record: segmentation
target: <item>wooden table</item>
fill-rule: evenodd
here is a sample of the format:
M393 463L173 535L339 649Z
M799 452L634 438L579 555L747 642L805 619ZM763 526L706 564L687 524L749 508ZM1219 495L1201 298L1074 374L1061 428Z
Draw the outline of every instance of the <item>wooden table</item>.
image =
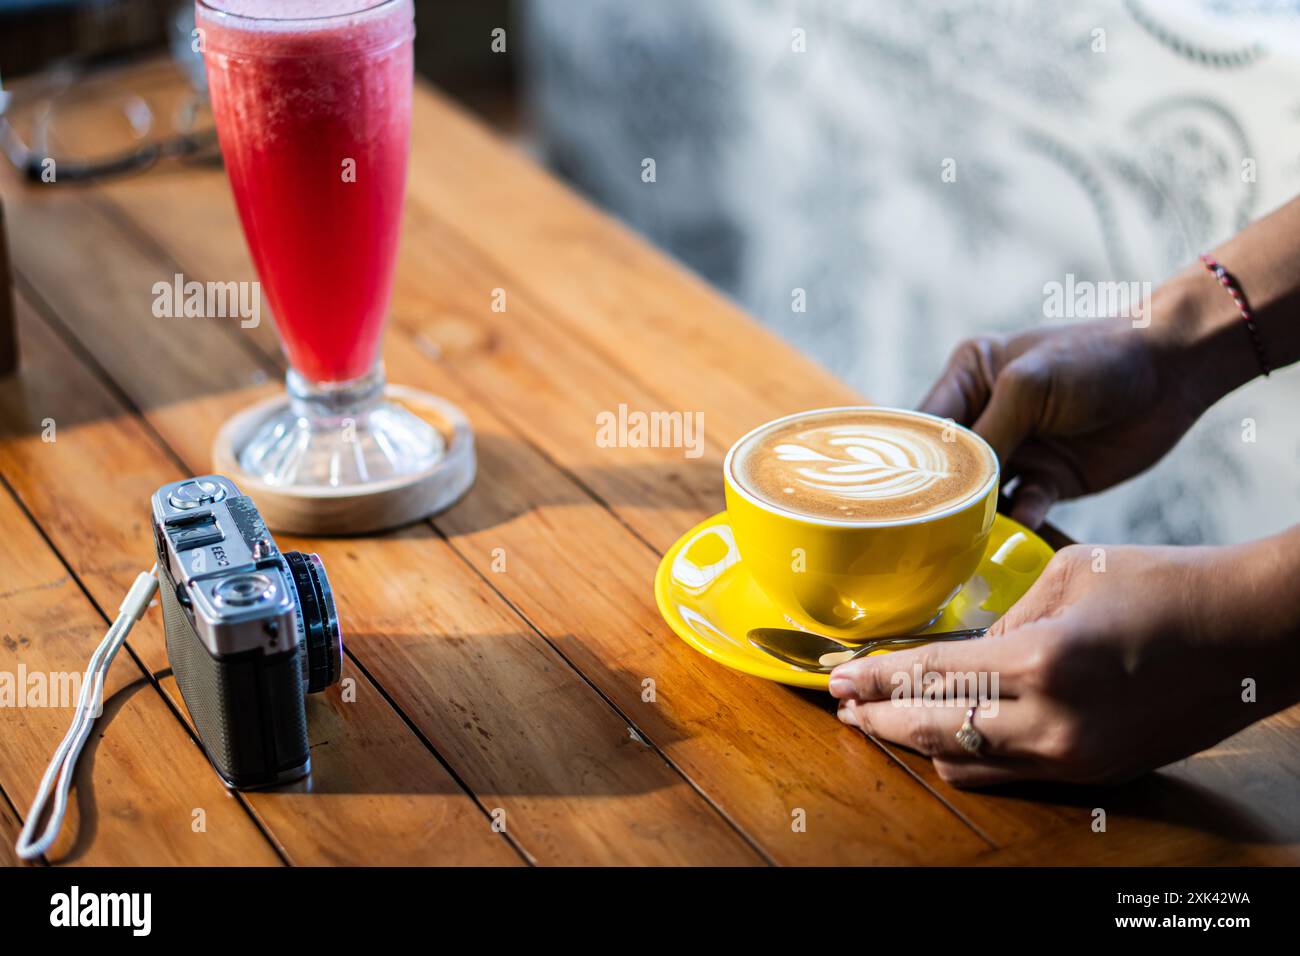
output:
M956 791L939 780L927 760L839 725L827 699L731 673L690 650L658 619L650 584L660 554L690 525L722 508L720 460L731 440L763 420L796 410L860 398L751 321L703 283L584 202L429 89L418 89L403 249L385 355L390 378L450 397L468 412L479 435L479 480L466 500L438 520L379 537L280 542L323 555L337 594L347 642L346 685L309 699L314 771L309 781L271 792L229 793L198 751L164 651L159 613L147 615L112 670L106 712L82 758L74 808L50 862L76 864L663 864L1202 863L1300 861L1298 712L1281 715L1203 754L1121 790L1021 789L994 795ZM0 670L79 673L136 572L152 562L147 500L160 483L208 470L213 433L230 414L279 389L283 363L270 321L245 331L234 320L154 318L154 282L254 279L222 171L165 168L91 188L2 184L16 279L21 371L0 384ZM66 708L0 707L0 860L15 863L11 845L41 772L70 717ZM634 410L703 410L707 445L697 460L678 449L598 448L595 416L623 404ZM506 289L507 311L492 311L494 289ZM1106 833L1094 832L1095 807L1106 810Z

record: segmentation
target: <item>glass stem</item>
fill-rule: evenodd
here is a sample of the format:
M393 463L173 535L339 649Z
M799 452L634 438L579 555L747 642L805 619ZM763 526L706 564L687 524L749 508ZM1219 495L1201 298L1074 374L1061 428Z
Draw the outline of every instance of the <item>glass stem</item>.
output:
M382 397L386 379L382 362L377 361L369 372L357 378L341 382L314 383L307 380L291 367L286 375L286 386L290 400L290 408L295 415L308 421L314 426L327 427L339 427L348 420L356 421L361 419L379 403Z

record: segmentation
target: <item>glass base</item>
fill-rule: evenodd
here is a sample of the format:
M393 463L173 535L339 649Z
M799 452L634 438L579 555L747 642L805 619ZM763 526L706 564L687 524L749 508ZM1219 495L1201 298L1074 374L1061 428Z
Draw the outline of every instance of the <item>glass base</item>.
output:
M321 385L308 382L292 369L286 376L287 396L268 404L231 449L239 470L260 484L277 489L364 494L447 469L447 492L463 493L473 475L473 448L468 423L455 406L413 390L386 387L382 366L377 365L368 375L350 382ZM412 406L425 405L446 428L444 432L394 398L413 397Z

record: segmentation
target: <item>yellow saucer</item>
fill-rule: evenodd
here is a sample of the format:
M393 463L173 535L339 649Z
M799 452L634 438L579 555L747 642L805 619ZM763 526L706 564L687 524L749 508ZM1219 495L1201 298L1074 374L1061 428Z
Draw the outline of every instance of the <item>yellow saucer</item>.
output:
M829 676L803 671L774 658L749 644L746 635L754 627L795 627L747 574L724 511L695 526L673 545L661 560L655 579L655 596L661 615L677 635L696 650L729 667L745 673L794 686L826 689ZM1041 573L1053 554L1052 548L1031 531L999 513L991 532L988 547L977 571L928 631L943 631L990 625L1024 594Z

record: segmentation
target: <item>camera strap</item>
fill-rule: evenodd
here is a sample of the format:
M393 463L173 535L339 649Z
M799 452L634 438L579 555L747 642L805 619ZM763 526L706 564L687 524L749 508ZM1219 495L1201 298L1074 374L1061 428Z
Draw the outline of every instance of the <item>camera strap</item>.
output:
M25 860L35 859L45 853L55 840L62 825L75 766L95 720L102 711L104 682L108 669L134 624L143 617L158 588L157 567L156 563L151 571L139 574L120 607L118 616L93 654L86 670L72 723L40 782L37 792L15 847L19 857ZM34 839L37 825L52 795L54 801L45 830L38 839Z

